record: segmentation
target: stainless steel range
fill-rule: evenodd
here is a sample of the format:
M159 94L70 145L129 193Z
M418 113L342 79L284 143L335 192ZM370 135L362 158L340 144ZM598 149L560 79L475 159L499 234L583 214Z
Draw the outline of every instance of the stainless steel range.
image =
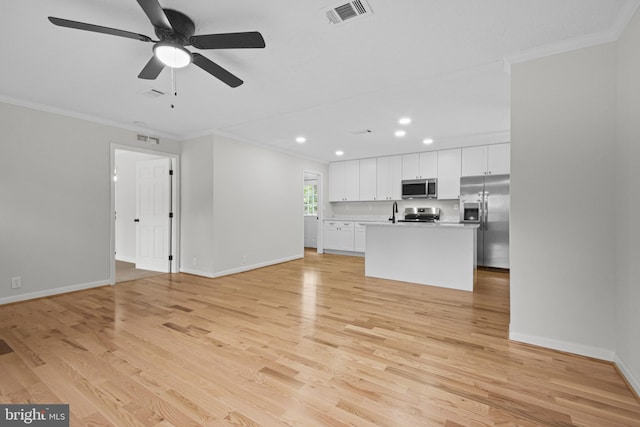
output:
M397 220L399 222L437 222L440 218L440 208L434 207L407 207L404 211L404 219Z

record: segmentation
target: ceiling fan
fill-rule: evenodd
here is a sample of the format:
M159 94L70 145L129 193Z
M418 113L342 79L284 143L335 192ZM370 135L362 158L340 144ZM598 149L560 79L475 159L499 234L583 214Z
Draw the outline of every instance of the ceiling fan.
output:
M107 27L53 17L48 18L51 23L58 26L112 35L155 43L153 49L154 54L139 74L138 78L151 80L156 79L165 66L176 68L184 67L192 62L197 66L209 73L231 87L239 87L243 81L219 65L199 53L191 52L184 47L190 45L198 49L265 48L265 43L262 35L258 32L221 33L217 34L195 35L195 24L189 17L178 11L171 9L163 9L157 0L137 0L154 27L155 33L159 40L154 40L145 35Z

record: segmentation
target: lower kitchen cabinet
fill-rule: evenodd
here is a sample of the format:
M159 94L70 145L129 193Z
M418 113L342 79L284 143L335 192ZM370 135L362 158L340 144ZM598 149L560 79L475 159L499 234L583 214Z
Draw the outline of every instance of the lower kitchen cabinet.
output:
M347 221L325 220L323 225L324 239L324 248L329 250L354 251L355 226L353 221Z
M364 253L366 245L366 227L364 223L355 222L354 245L354 252L360 252Z

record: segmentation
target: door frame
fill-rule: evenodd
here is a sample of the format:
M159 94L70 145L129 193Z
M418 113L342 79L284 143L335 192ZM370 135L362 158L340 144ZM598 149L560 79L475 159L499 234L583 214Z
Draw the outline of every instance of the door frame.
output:
M116 219L115 204L115 182L113 178L116 165L115 154L116 150L126 151L153 155L170 159L173 168L172 191L172 208L173 214L172 229L170 237L171 243L171 252L173 256L172 272L178 272L180 264L180 214L179 210L180 204L180 171L180 155L157 150L143 148L121 144L111 143L110 152L110 168L109 172L110 194L110 247L109 254L110 276L110 284L114 285L116 281L115 239L116 227L115 223Z
M317 253L322 254L323 252L323 237L322 228L324 211L323 206L323 173L313 170L303 169L301 178L302 184L302 192L304 192L305 179L305 174L312 174L318 177L317 199L318 207L317 241ZM302 232L303 234L302 251L304 254L304 206L302 209Z

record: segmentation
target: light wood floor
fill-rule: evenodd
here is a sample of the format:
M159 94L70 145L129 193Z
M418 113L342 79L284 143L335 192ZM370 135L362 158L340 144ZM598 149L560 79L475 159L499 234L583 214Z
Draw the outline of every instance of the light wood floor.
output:
M476 292L469 293L364 277L363 258L307 253L305 259L213 280L182 274L166 275L0 307L0 403L70 403L71 425L158 426L276 426L280 425L303 426L640 426L640 404L611 364L508 341L509 305L507 273L479 271Z

